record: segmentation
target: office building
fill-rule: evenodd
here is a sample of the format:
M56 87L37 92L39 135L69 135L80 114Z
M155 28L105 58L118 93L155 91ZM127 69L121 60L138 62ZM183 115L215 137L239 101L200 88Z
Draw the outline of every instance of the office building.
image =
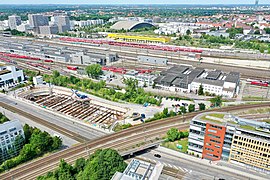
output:
M106 65L107 63L114 62L118 60L118 58L117 54L113 53L102 54L92 53L81 52L77 52L73 54L71 54L71 61L69 62L76 64L83 64L87 65L94 64Z
M54 25L50 25L46 26L39 26L39 34L47 35L56 34L59 32L58 26Z
M133 159L132 160L128 165L124 171L123 173L117 172L114 175L111 179L112 180L154 180L158 179L161 174L163 167L164 166L160 163L158 163L155 165L152 164L141 160Z
M49 21L48 17L41 14L29 14L28 17L30 26L32 27L35 33L40 33L39 28L41 26L47 26L49 25Z
M23 145L23 142L24 134L22 126L19 120L12 120L14 121L9 121L2 124L0 124L0 163L14 156L16 156ZM20 134L22 138L18 140L18 142L15 146L15 141L17 136L19 136ZM12 154L9 153L12 152Z
M7 66L2 64L1 66L0 64L0 88L4 88L3 87L16 82L21 82L25 80L24 77L23 70L19 69L14 66Z
M21 25L21 17L20 16L12 15L13 16L9 16L8 19L8 23L9 27L11 30L16 29L17 29L17 26Z
M54 16L54 25L55 23L58 27L60 33L62 33L70 30L70 21L68 16Z
M193 118L190 123L190 132L188 142L188 153L202 158L214 161L219 160L226 160L232 163L244 165L262 171L270 171L270 124L236 117L226 113L206 113L200 114Z

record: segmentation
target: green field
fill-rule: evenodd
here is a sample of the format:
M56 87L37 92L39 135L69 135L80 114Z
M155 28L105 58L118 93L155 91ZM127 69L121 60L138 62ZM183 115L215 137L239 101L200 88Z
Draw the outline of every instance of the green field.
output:
M186 153L188 148L188 138L186 138L172 142L163 142L162 145L163 146L167 148L172 149L176 151ZM177 144L182 145L182 149L178 149L176 146Z

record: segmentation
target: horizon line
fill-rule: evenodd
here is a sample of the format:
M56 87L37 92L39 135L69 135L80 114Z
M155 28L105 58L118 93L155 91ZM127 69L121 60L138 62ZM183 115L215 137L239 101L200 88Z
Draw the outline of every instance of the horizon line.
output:
M22 3L4 3L0 3L0 5L199 5L197 6L204 5L255 5L254 3L244 4L246 3L240 4L242 3L225 4L221 3L213 4L208 3L204 4L200 4L194 3L187 4L171 3L167 4L161 3L149 3L141 4L143 3L134 4L128 3L130 4L118 3L88 3L90 4L82 3L77 3L79 4L73 3L38 3L34 4ZM258 4L258 6L265 5L270 5L270 3L268 4Z

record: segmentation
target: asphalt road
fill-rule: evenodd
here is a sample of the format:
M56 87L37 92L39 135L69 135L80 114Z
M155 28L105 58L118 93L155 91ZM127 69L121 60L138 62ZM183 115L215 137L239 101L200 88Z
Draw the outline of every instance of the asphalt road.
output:
M80 143L75 140L71 139L71 138L57 132L48 128L47 127L35 122L30 119L24 117L16 113L9 111L8 110L1 107L0 108L0 112L4 114L5 114L5 116L11 120L15 120L17 119L23 124L21 125L27 124L33 127L36 127L41 130L47 132L53 136L57 134L58 135L62 138L64 148L69 147L78 143Z
M215 168L211 168L211 166L205 166L204 164L198 163L201 160L199 158L195 161L191 159L189 160L183 158L177 157L173 154L168 153L159 151L160 150L152 150L147 153L140 155L139 157L144 159L147 160L151 159L149 160L156 162L161 162L164 166L173 168L179 170L179 174L183 173L184 171L185 175L183 179L190 180L190 179L195 180L207 179L211 180L216 179L235 180L244 180L248 178L241 177L236 174L233 174L224 170L219 169ZM153 155L156 154L160 154L162 158L158 158ZM242 170L243 172L243 168L239 167L238 172ZM255 173L248 170L245 171L249 173ZM260 176L259 174L256 175Z
M95 129L85 125L85 126L79 123L74 122L67 118L65 118L54 113L43 110L38 107L35 107L35 106L10 97L6 95L0 94L0 101L1 101L15 107L15 106L20 108L20 109L25 111L52 123L74 132L80 135L90 139L95 139L100 137L106 134L105 132Z

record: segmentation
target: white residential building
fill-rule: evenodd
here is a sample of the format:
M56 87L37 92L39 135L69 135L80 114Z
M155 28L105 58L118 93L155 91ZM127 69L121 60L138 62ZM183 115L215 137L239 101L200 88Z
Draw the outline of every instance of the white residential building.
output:
M8 23L9 27L11 30L16 29L17 29L17 26L21 24L21 17L20 16L12 15L13 16L9 16L8 19Z
M10 150L14 150L16 156L17 153L18 155L18 147L15 147L14 143L16 139L17 136L21 135L22 137L23 138L25 137L24 134L23 128L19 120L12 120L14 121L9 121L2 124L0 124L0 163L9 158L10 158L9 151ZM19 140L19 146L22 146L22 138L20 142Z
M16 82L21 82L25 80L24 77L23 70L19 69L14 66L7 66L2 64L1 66L0 64L0 87L3 87Z
M124 74L124 78L126 79L130 78L138 80L139 87L140 85L141 87L145 85L148 86L152 86L154 82L154 79L156 79L156 76L149 74L139 74L139 72L135 70L131 70L131 71L126 72L126 74Z
M79 21L71 21L72 26L77 26L82 27L95 25L104 24L104 20L102 19L96 19L98 20L93 20Z

